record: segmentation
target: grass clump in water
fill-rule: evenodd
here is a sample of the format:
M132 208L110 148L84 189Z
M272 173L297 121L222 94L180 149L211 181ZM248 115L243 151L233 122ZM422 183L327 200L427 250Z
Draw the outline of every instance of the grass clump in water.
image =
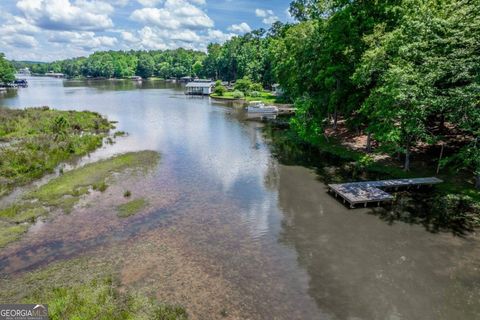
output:
M101 181L100 183L96 184L95 183L92 187L93 190L97 190L101 192L105 192L107 190L108 186L105 181Z
M21 237L28 229L28 225L26 224L11 224L1 221L0 222L0 247L2 247L9 243L17 240L21 238Z
M137 213L143 209L148 205L148 201L143 198L139 198L118 206L117 209L117 213L119 217L128 217L133 215Z

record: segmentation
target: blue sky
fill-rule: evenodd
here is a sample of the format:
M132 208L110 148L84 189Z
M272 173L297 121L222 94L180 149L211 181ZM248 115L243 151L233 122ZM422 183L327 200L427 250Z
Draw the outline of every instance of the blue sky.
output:
M223 42L232 37L259 28L268 28L275 21L279 20L284 22L291 20L288 11L290 0L267 0L261 1L243 0L68 0L1 0L0 5L0 52L4 52L8 59L23 60L48 61L87 55L95 51L105 50L154 49L169 49L181 47L204 50L209 42Z

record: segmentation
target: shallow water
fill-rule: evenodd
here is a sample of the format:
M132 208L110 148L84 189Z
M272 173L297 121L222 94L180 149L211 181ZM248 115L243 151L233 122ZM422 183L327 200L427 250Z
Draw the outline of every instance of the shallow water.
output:
M13 279L24 272L41 268L53 262L80 256L99 256L108 263L114 263L122 278L122 283L165 300L185 303L193 318L222 318L217 311L225 309L232 318L269 319L480 319L480 242L476 233L460 238L448 233L429 233L423 226L401 222L387 223L367 209L349 210L328 194L316 171L291 161L287 165L274 155L259 122L243 121L244 115L240 108L206 98L184 96L181 85L148 80L140 84L129 81L69 81L33 77L28 88L0 96L0 106L17 108L46 105L54 108L98 111L117 123L118 129L130 133L84 159L79 164L104 158L118 153L148 149L160 151L162 158L158 168L146 176L120 177L119 183L104 194L95 194L89 205L33 227L23 240L9 246L0 252L0 273ZM113 210L127 187L136 196L146 197L150 203L146 212L127 219L117 219Z

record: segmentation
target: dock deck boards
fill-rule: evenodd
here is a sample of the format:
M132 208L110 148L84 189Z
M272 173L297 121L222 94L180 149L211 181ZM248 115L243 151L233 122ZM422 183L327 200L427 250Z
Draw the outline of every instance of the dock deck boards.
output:
M339 184L328 184L329 189L335 193L335 196L340 196L349 203L352 208L357 204L364 204L365 206L369 203L376 202L378 203L393 200L393 196L381 189L385 189L417 186L418 187L425 185L435 185L444 181L434 177L427 178L401 179L375 181L355 182Z

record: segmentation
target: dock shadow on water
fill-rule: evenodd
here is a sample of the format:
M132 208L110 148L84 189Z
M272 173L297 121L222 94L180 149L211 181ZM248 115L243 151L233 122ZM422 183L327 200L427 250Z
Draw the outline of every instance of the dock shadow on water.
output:
M412 188L410 192L407 188L397 188L396 192L391 192L394 197L392 202L384 203L378 207L376 202L368 205L370 209L367 213L377 216L388 224L399 222L422 225L429 233L449 232L456 236L465 237L475 233L478 223L478 214L462 196L439 197L433 186L424 186L420 188ZM299 165L315 171L318 180L326 184L347 182L385 180L385 176L377 173L364 171L358 168L354 162L332 154L320 151L296 141L296 137L287 131L273 126L266 126L265 131L271 143L272 152L280 163L287 165ZM342 203L340 197L338 203Z
M22 240L11 244L0 251L0 300L9 302L20 301L35 286L65 285L88 282L95 276L111 274L119 281L120 290L134 290L163 302L184 305L192 319L476 319L480 317L480 241L474 232L458 237L450 232L427 232L421 221L410 221L397 217L390 221L381 220L382 212L372 208L349 210L327 193L325 183L343 179L351 173L349 166L334 158L321 158L275 136L260 123L239 121L241 112L209 99L187 99L178 85L150 84L144 89L127 84L70 83L66 81L40 78L14 96L0 99L0 105L19 108L28 105L44 105L64 109L86 108L97 111L118 122L118 129L129 133L114 144L91 154L90 162L120 153L143 150L154 150L162 154L159 166L147 175L117 175L104 192L93 192L85 198L68 215L60 215L32 227ZM136 213L118 217L118 207L136 200L142 204ZM410 206L410 200L403 206L413 214L422 215L422 207Z

